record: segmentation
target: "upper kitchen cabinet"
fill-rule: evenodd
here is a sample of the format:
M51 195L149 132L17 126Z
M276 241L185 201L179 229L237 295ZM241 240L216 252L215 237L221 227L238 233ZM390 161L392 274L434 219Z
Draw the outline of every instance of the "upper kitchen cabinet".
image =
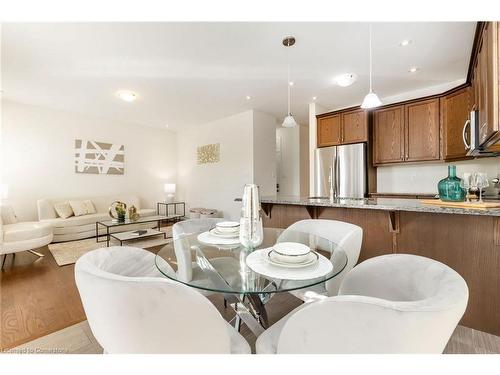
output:
M467 150L464 143L462 134L465 124L469 119L469 114L473 106L473 89L468 87L446 95L440 99L440 105L441 121L443 140L443 148L442 155L444 160L454 160L461 159L466 157Z
M340 113L336 115L328 116L329 117L318 118L317 123L317 143L318 147L323 147L337 145L341 144L341 138L342 134L341 129L341 118Z
M368 141L368 116L365 110L350 110L352 111L339 112L323 117L318 117L317 122L317 141L318 147L322 147L345 144L364 142Z
M415 102L405 105L405 161L431 161L440 159L440 137L439 98Z
M439 98L413 102L409 104L374 110L373 148L374 152L374 165L391 163L440 160L440 130L439 107Z
M478 45L478 49L474 73L474 78L476 86L476 108L479 112L479 141L481 145L488 145L490 140L498 138L499 134L499 110L500 106L498 93L499 87L499 53L498 36L500 24L497 22L487 22L484 27L481 38Z
M380 164L400 162L404 160L404 106L398 106L375 111L373 117L374 124L373 129L373 139L374 145L373 149L374 155L374 164Z
M368 139L368 113L364 110L356 110L354 111L346 112L341 114L342 130L342 134L341 139L343 144L366 142Z

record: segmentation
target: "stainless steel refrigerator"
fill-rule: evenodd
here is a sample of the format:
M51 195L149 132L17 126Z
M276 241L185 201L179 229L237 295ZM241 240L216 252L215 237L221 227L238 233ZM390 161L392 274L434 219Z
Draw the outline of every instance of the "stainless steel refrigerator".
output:
M334 198L364 198L367 194L367 169L366 146L365 142L357 144L327 147L315 149L315 170L314 197L330 197L331 191Z

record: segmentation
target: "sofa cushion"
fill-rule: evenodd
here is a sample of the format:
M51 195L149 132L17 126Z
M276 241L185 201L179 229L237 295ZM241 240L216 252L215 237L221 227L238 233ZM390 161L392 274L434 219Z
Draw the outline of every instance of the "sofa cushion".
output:
M74 211L73 208L69 202L59 202L55 204L54 205L54 209L59 217L65 219L74 215Z
M49 219L41 221L42 222L51 224L54 228L59 227L77 226L89 224L94 224L98 221L110 220L111 219L108 214L104 213L95 213L97 214L92 214L80 216L73 216L66 219L59 218L53 219Z
M70 204L75 216L80 216L90 214L95 214L96 212L95 208L91 201L89 200L78 201L70 200L69 203Z
M18 223L3 225L4 237L4 241L9 242L29 240L51 235L52 231L51 226L46 223L34 222L18 222Z

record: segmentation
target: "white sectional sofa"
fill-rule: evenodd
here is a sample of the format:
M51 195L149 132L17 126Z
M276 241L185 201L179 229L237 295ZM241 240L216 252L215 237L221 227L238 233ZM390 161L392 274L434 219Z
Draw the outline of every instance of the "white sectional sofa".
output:
M61 242L94 237L96 234L96 222L99 221L111 220L108 211L110 204L115 201L121 201L127 203L127 208L134 204L141 217L151 216L156 215L156 210L144 208L141 210L139 198L133 195L125 196L115 195L117 196L86 197L82 198L56 199L41 199L37 201L38 211L38 218L41 223L47 223L51 225L53 229L53 242ZM53 205L60 202L66 202L70 200L91 200L96 210L96 214L90 214L79 216L72 216L68 218L58 217ZM141 228L152 228L156 226L156 222L130 225L123 227L111 228L109 232L120 232L128 230L135 230ZM105 229L101 225L99 234L105 234Z

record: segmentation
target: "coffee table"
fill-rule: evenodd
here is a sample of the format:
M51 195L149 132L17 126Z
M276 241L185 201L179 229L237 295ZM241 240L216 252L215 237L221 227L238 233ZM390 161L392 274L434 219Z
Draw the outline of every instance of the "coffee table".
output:
M110 237L120 242L120 246L123 246L123 242L139 239L151 237L161 235L163 235L164 239L166 239L166 232L162 232L158 230L152 229L144 229L145 233L141 234L133 234L137 231L130 231L114 233L110 234Z
M115 238L122 243L125 241L137 238L149 237L149 236L162 234L165 233L160 231L161 227L161 223L163 220L167 220L170 218L168 216L160 215L156 215L152 216L141 217L135 221L128 219L123 220L125 221L112 220L108 220L96 222L96 242L106 242L106 246L109 247L111 237ZM157 222L156 233L150 232L150 235L134 236L130 238L126 235L118 236L119 232L110 233L111 228L121 227L125 227L129 225L139 224L144 223L148 223L150 222ZM105 234L99 234L100 227L104 227L106 232ZM101 240L101 237L105 237L105 240ZM130 233L131 231L127 232L125 231L123 232Z

